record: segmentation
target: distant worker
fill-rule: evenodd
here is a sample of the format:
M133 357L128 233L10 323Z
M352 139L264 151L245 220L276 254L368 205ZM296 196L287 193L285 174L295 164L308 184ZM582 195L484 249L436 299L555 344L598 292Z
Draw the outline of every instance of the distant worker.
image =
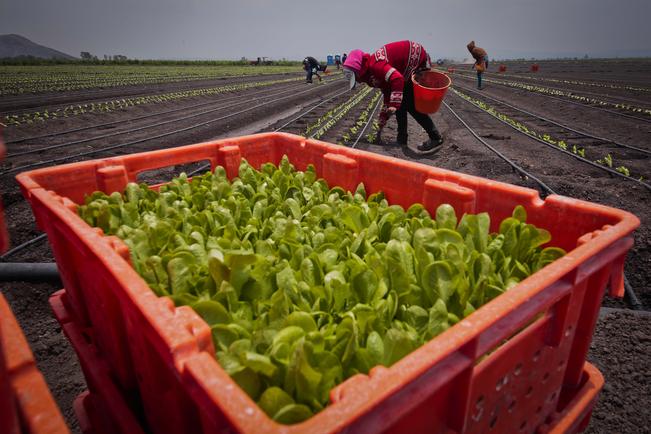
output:
M336 69L339 70L341 66L341 59L340 55L335 55L335 61Z
M479 90L483 89L482 84L482 75L484 71L488 68L488 58L487 54L485 50L481 48L476 46L474 41L471 41L467 46L468 51L470 52L472 56L475 60L473 67L476 69L477 73L478 88Z
M314 57L308 56L303 61L303 68L306 72L306 83L312 83L312 75L316 75L320 82L322 80L321 76L317 73L320 71L325 71L325 67L322 67L319 63Z
M345 63L345 62L347 58L347 54L345 53L343 53L341 60L342 64Z
M396 142L401 146L406 146L408 142L407 112L414 118L429 136L428 140L417 146L418 151L425 153L432 153L439 149L443 141L432 120L427 114L420 113L415 109L413 84L411 78L414 73L423 70L427 70L431 68L429 56L423 47L415 42L406 40L386 44L372 54L366 53L358 49L351 51L343 65L345 74L351 89L355 86L356 82L365 83L372 87L381 89L384 96L384 104L379 118L380 126L377 138L379 143L381 139L381 133L389 118L395 113L398 126L397 138Z

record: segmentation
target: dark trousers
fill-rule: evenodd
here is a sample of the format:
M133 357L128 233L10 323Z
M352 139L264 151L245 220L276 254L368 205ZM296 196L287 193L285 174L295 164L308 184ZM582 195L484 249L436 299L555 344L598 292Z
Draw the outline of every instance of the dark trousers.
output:
M318 73L318 67L313 69L314 68L309 67L306 71L306 80L307 82L311 82L312 80L312 76L315 75L320 79L320 77Z
M482 86L482 76L483 72L481 72L477 71L477 75L478 87L481 88ZM485 57L483 59L485 69L487 70L488 68L488 59L489 58Z
M415 109L413 84L410 79L405 79L405 84L403 92L403 98L401 106L396 112L396 119L398 126L398 138L407 139L407 112L411 115L426 132L431 139L437 140L440 136L430 116L419 112Z

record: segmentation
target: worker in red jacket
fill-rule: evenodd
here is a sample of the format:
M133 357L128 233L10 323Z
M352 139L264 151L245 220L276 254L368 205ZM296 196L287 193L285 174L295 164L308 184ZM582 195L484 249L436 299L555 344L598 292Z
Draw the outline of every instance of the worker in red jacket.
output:
M386 44L372 54L366 53L357 49L350 52L344 63L344 71L350 84L351 89L355 86L356 82L365 83L372 87L380 88L384 95L384 103L380 116L380 129L378 135L379 140L382 130L391 116L395 113L398 126L397 143L402 146L406 146L408 141L407 122L407 111L424 128L430 138L416 148L421 152L433 152L439 149L443 141L432 120L428 115L415 111L413 85L411 78L413 73L430 68L430 61L429 56L421 44L406 40Z
M472 56L475 60L475 64L473 65L477 72L478 89L482 90L482 75L484 71L488 68L488 58L487 54L485 50L481 48L476 46L474 41L471 41L467 46L468 51L470 52Z

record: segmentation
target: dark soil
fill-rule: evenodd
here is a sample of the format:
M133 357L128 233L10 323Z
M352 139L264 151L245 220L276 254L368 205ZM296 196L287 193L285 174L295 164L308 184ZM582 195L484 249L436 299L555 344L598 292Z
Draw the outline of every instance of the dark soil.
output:
M287 78L302 75L302 73L294 74L278 74L252 75L237 77L219 77L208 80L197 80L150 84L92 89L64 92L12 95L0 98L0 114L10 113L15 114L27 109L32 110L47 107L56 107L61 105L80 104L103 101L118 98L143 96L194 89L198 89L231 84L267 80L275 80L281 78Z
M605 311L600 316L587 359L600 370L605 378L605 384L593 413L591 424L585 433L591 434L632 433L651 433L651 369L651 313L634 314L630 311Z

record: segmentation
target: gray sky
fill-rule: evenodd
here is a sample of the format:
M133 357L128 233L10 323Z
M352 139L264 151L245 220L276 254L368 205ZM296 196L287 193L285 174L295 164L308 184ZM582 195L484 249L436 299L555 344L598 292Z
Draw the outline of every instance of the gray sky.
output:
M606 56L651 55L651 0L363 0L291 1L235 0L231 1L179 0L0 0L0 34L17 33L43 45L77 56L80 51L88 51L100 57L105 54L121 54L138 58L203 59L209 58L230 59L265 57L297 59L309 54L322 59L327 54L358 48L369 51L393 40L412 39L422 43L434 59L441 57L467 58L466 43L472 38L494 58L569 56Z

